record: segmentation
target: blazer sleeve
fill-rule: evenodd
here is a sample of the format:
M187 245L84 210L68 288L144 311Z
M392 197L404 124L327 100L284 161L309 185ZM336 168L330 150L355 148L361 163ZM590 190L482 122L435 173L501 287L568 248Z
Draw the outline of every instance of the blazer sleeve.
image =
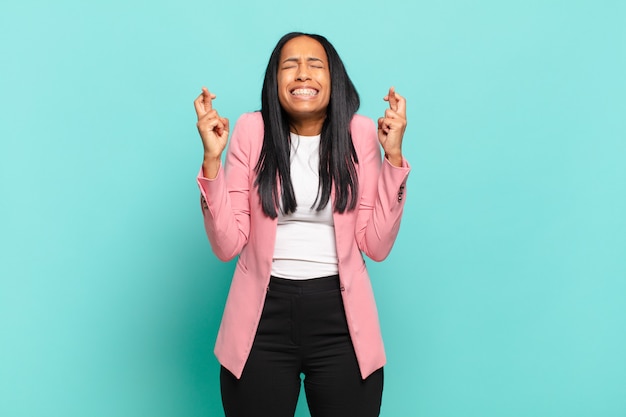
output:
M398 233L405 203L406 181L411 168L404 158L401 167L395 167L387 159L381 160L381 152L376 127L371 119L367 119L366 126L360 129L353 129L353 134L360 135L355 139L359 144L362 151L359 157L360 170L359 186L363 190L360 197L356 222L355 236L359 249L374 261L382 261L387 257L392 248Z
M205 229L213 251L220 260L227 261L232 259L239 254L247 242L250 230L250 205L249 201L250 183L250 173L255 167L251 166L250 152L251 134L253 130L251 114L243 114L236 124L228 148L225 167L221 166L215 179L208 179L204 177L202 167L198 175L197 181L201 194L201 205Z

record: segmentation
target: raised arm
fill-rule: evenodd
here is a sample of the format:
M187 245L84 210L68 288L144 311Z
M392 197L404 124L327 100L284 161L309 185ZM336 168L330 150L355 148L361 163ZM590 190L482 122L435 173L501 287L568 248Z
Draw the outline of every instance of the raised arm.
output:
M385 112L384 117L378 118L378 138L387 158L391 164L397 167L402 166L402 142L407 123L406 114L406 100L396 92L394 87L390 87L388 94L383 99L389 103L389 107Z
M229 132L229 123L228 119L220 117L216 110L212 107L212 100L216 98L206 87L202 87L202 93L194 100L194 105L198 119L197 124L197 128L202 140L204 150L203 169L205 177L211 179L216 177L221 164L221 155L227 144Z
M244 123L235 127L226 158L226 169L221 168L221 157L228 141L229 129L228 119L221 117L211 105L215 96L205 88L194 102L198 119L197 126L204 148L204 160L197 179L201 194L201 205L206 233L214 253L220 260L228 261L240 253L248 238L250 221L248 196L249 154L246 138Z
M389 107L385 112L385 116L378 119L378 142L375 132L367 133L363 139L362 153L359 157L362 167L359 183L362 188L356 227L356 239L360 248L367 256L376 261L381 261L389 254L397 236L404 207L406 182L410 169L408 162L404 158L402 152L402 142L406 125L406 101L392 87L384 100L389 102ZM381 164L381 159L379 142L383 149L385 156Z

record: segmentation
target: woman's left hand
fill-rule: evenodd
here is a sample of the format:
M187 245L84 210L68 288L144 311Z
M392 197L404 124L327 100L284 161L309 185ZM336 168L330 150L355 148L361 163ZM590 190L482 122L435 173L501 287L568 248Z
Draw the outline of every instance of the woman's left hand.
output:
M378 137L384 151L386 157L392 165L399 167L402 166L402 142L407 123L406 116L406 99L395 92L395 88L391 87L388 94L383 99L389 102L389 107L385 112L385 116L378 119Z

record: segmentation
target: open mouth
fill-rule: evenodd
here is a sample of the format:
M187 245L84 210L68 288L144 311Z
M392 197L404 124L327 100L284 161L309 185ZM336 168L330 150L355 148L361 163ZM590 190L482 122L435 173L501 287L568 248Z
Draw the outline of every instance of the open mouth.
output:
M319 92L318 90L311 88L297 88L293 90L292 89L291 94L295 96L316 96Z

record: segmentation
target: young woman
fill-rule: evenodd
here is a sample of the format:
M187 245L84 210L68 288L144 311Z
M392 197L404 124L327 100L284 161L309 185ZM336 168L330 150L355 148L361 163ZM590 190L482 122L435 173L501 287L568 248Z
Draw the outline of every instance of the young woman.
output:
M402 154L402 141L406 125L405 100L391 88L385 99L390 105L376 125L370 119L356 114L360 99L334 47L323 36L290 32L279 41L270 58L263 83L261 111L242 115L234 128L223 170L220 159L229 138L229 120L220 116L212 106L213 95L205 88L195 101L198 128L204 148L204 161L198 177L205 228L215 255L225 261L239 256L214 350L221 365L221 389L226 417L293 417L303 374L306 397L312 417L378 416L380 411L385 357L373 292L362 253L379 262L389 254L397 234L405 200L404 193L409 167Z

